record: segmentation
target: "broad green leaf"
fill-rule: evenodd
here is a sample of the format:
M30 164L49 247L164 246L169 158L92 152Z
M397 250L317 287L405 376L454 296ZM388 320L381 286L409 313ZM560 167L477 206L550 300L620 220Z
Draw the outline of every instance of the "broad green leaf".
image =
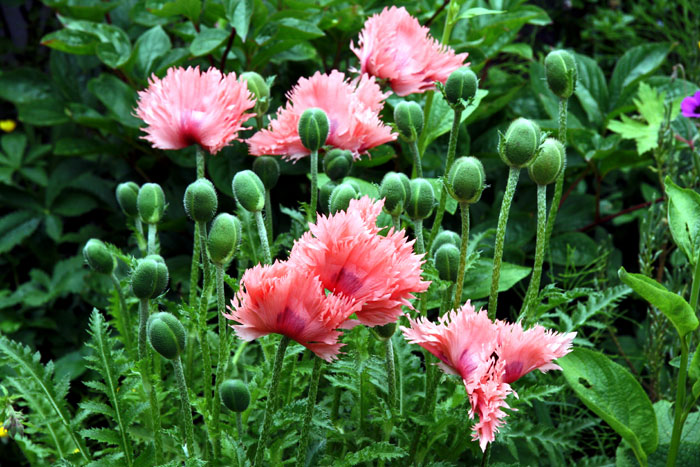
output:
M104 148L103 144L96 140L92 139L67 137L58 140L55 144L53 154L59 156L73 156L97 153L105 149Z
M608 90L604 74L595 60L589 57L579 54L574 54L577 64L578 76L576 85L575 94L580 102L590 122L599 128L603 125L608 104Z
M670 230L676 244L686 256L691 264L695 264L697 258L698 246L695 242L699 239L700 231L700 194L691 189L685 189L678 186L667 176L665 180L665 189L668 199L668 221Z
M8 157L8 161L13 168L18 169L22 166L22 160L27 144L27 136L23 133L16 132L5 135L0 138L0 147L4 153Z
M126 63L131 54L131 43L127 34L119 27L107 24L89 21L68 19L60 16L61 21L68 30L81 32L93 35L100 41L95 47L97 57L104 63L112 68L117 68Z
M88 82L88 90L103 103L118 119L124 125L133 128L137 128L142 124L140 120L133 116L133 112L136 104L136 93L132 88L115 76L104 73Z
M457 16L456 20L465 19L469 19L477 16L488 15L501 14L505 12L502 10L493 10L485 8L479 7L469 8L462 12Z
M550 249L551 249L552 259L555 264L564 265L568 263L575 266L584 266L593 262L597 257L597 244L591 237L581 232L568 232L552 237Z
M52 88L52 84L48 76L37 69L29 68L18 68L0 73L0 98L19 104L42 100L52 97L53 92Z
M658 445L658 437L656 417L651 402L641 386L630 372L601 353L581 348L576 348L566 356L557 360L567 381L577 395L587 407L609 424L632 448L641 464L646 465L647 456L655 451Z
M236 33L244 43L248 35L251 18L254 10L254 0L226 0L224 4L226 13L226 17L231 24L236 29Z
M423 149L436 139L450 131L454 120L454 112L440 92L435 92L433 102L430 113L425 126L427 133ZM467 119L476 109L483 98L488 94L488 90L479 89L472 103L464 109L461 115L461 122L464 123Z
M51 207L51 212L65 217L79 216L88 212L97 207L97 203L93 197L82 193L68 192L63 192L57 199Z
M95 55L96 49L99 40L95 35L78 30L62 29L45 35L41 40L41 44L60 51L80 55Z
M177 0L173 1L161 0L146 0L146 7L149 12L158 16L168 17L173 16L180 15L184 16L194 23L199 23L199 18L201 11L202 4L201 0Z
M623 105L625 100L634 92L636 85L640 80L654 72L665 60L671 49L670 44L660 43L650 43L636 46L628 50L618 61L614 69L609 85L610 96L609 105L607 111L611 112Z
M512 43L514 44L509 44L501 48L501 52L506 53L510 53L521 57L527 60L533 60L533 53L532 49L529 44L521 43Z
M469 270L465 277L462 301L469 299L474 300L483 298L489 296L493 269L493 260L486 258L479 258L473 268ZM498 291L502 292L510 289L518 282L526 277L530 274L531 268L510 263L502 262L500 274Z
M276 22L278 28L278 36L282 37L286 40L306 40L313 39L324 36L324 32L311 22L291 17L285 17Z
M679 295L669 291L662 285L652 279L640 274L630 274L622 267L618 272L620 279L652 305L657 308L668 317L676 329L681 338L698 327L698 319L689 304Z
M25 123L38 126L51 126L66 123L70 121L63 103L55 97L50 97L38 101L34 101L27 103L17 104L18 115L18 119Z
M200 56L208 54L217 48L228 38L229 34L228 32L221 29L213 28L208 28L202 27L201 31L197 35L190 45L190 52L195 56Z
M169 36L160 25L153 27L144 33L140 35L135 44L133 53L134 61L134 72L139 76L143 78L147 77L153 72L153 68L156 60L168 52L171 48L171 42Z
M0 218L0 253L6 253L35 231L41 221L41 217L36 217L36 213L28 210L15 211Z

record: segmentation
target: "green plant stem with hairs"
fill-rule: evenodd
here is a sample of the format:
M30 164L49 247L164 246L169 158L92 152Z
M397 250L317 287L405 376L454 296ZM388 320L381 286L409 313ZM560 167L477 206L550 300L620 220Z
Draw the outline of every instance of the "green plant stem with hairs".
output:
M421 157L416 139L414 138L409 144L410 151L412 155L413 161L413 165L414 169L413 172L418 178L422 178L423 176Z
M138 216L133 219L134 221L135 234L137 242L138 247L142 257L146 256L147 247L143 231L143 224Z
M492 278L488 306L488 312L489 318L493 320L496 315L498 292L500 277L500 272L506 231L506 227L510 209L518 181L521 168L510 167L506 189L503 198L498 220L494 252Z
M212 406L212 393L210 388L212 377L212 373L211 354L208 339L207 316L209 301L212 289L212 280L211 267L206 247L206 241L207 231L205 222L199 222L200 246L203 273L203 283L202 294L200 298L199 307L198 325L199 337L202 354L204 391L207 410L211 410Z
M148 234L147 255L156 254L156 244L157 224L148 224Z
M240 440L242 440L243 436L243 432L242 417L240 412L236 412L235 416L238 438Z
M267 234L268 244L272 244L274 239L273 236L272 213L271 201L271 197L270 190L266 188L265 193L265 217L264 217Z
M321 374L323 361L320 357L314 356L314 365L308 395L306 410L302 427L300 439L297 449L296 460L296 466L299 467L306 464L306 455L308 444L310 427L316 403L317 396L317 392Z
M426 142L428 131L428 125L433 102L434 98L434 90L430 90L425 93L426 96L425 103L423 110L424 116L424 125L416 145L416 150L419 154L418 159L424 152L427 144Z
M194 427L191 406L189 400L188 391L180 356L177 356L172 362L175 374L177 387L180 394L182 416L184 421L185 433L184 441L186 445L187 458L195 455L194 432Z
M224 376L227 362L226 355L228 348L228 342L227 329L224 322L223 314L225 310L224 285L224 268L222 264L215 264L216 280L217 304L217 311L219 342L218 355L216 364L215 379L213 410L213 435L214 458L219 460L221 453L221 427L220 423L221 403L219 389Z
M133 354L133 345L131 333L132 332L131 325L130 315L120 283L113 272L110 277L118 296L120 309L118 321L121 323L122 330L121 330L124 337L124 344L128 354Z
M385 346L385 366L386 366L388 382L387 387L388 404L393 416L396 405L396 376L394 352L392 339L390 338L384 342Z
M314 222L316 218L316 214L318 194L318 150L312 150L310 156L311 187L311 199L310 208L308 212L307 220L310 222Z
M190 280L189 301L190 307L194 308L197 300L197 285L199 280L200 254L200 245L197 239L200 237L199 224L195 223L194 232L193 252L190 275ZM196 179L205 178L205 160L204 151L198 144L196 147Z
M146 297L139 300L139 324L138 347L138 355L140 372L143 386L149 397L150 415L154 441L154 447L156 455L156 463L162 462L162 454L163 450L162 441L160 434L161 425L160 418L160 410L157 399L155 386L151 380L150 370L151 366L150 350L148 349L146 327L149 315L149 301Z
M545 235L546 231L546 185L537 185L537 229L535 258L531 280L524 299L521 314L526 323L532 318L535 311L536 301L538 296L542 270L544 259Z
M397 231L401 230L401 228L400 215L392 215L392 223L395 230Z
M280 375L286 349L291 339L286 336L282 336L278 346L268 392L268 396L262 425L256 448L256 452L254 466L261 466L264 458L264 452L271 420L272 411L276 404Z
M565 154L562 168L556 179L552 202L547 220L544 244L545 251L547 250L554 226L563 190L563 186L567 159ZM558 122L559 126L558 133L558 139L566 149L567 108L568 99L560 99L559 104Z
M256 211L254 215L263 252L265 264L271 264L272 262L271 254L265 224L262 215L262 211Z
M469 236L470 225L469 212L469 203L460 203L461 223L460 263L459 263L458 276L456 280L456 287L454 299L454 309L460 308L466 264L466 259Z
M149 301L146 297L139 300L139 322L138 345L138 359L141 360L147 356L147 322L149 315Z
M425 248L423 236L423 219L414 219L414 231L416 239L415 250L417 254L421 254L425 252Z

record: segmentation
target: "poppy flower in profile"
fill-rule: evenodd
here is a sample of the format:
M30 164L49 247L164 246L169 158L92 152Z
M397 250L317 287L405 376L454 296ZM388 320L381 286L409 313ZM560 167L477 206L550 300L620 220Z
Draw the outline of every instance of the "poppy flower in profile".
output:
M142 130L147 134L141 138L148 140L156 148L170 150L181 149L196 143L210 153L215 154L237 137L243 122L255 114L243 114L254 107L255 101L246 84L237 80L234 72L224 75L214 67L202 73L198 67L184 69L180 67L169 68L166 75L162 80L154 75L150 78L148 88L138 93L139 99L135 114L148 125Z
M276 262L271 265L258 265L246 271L242 277L240 289L228 308L231 313L223 315L228 319L237 322L231 326L239 338L249 341L271 333L284 335L306 347L319 357L329 362L336 358L342 343L337 342L342 332L335 330L358 308L351 298L325 294L321 282L310 272L302 270L287 262Z
M688 118L700 118L700 91L698 91L693 95L689 96L683 99L681 103L681 107L682 115Z
M308 149L304 147L298 133L298 123L303 112L310 108L318 108L324 111L328 117L330 126L326 144L353 152L355 159L372 148L396 139L397 135L379 119L379 113L383 107L383 100L387 97L380 89L374 78L364 75L352 81L347 80L342 72L334 70L329 74L316 73L310 78L301 78L287 96L288 101L285 107L278 110L276 118L270 122L268 129L261 130L247 140L251 154L258 156L263 155L279 155L294 162L310 154Z
M352 44L350 48L360 60L360 73L367 73L378 78L388 80L394 92L401 97L414 93L421 93L435 88L435 82L445 83L446 79L452 72L465 65L467 53L457 54L450 48L441 44L430 36L428 28L423 26L402 7L393 6L367 19L360 33L358 47Z

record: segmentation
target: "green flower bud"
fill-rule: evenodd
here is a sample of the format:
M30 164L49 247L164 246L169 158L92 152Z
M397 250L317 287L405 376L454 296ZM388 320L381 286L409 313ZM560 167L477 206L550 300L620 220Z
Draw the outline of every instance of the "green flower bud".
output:
M554 94L561 98L566 99L572 95L575 89L577 78L577 69L574 57L568 52L564 50L556 50L551 52L546 56L544 64L545 66L545 74L548 85Z
M92 238L86 243L83 250L83 256L90 267L98 273L107 274L112 274L116 266L116 261L112 254L104 243L100 240Z
M237 217L226 213L220 213L213 221L209 230L207 245L210 258L216 264L227 264L233 257L240 242L241 236L241 224Z
M250 401L250 394L247 386L244 381L229 379L221 383L219 390L222 404L230 410L236 412L243 412L248 408Z
M538 125L532 121L524 118L518 118L509 126L504 137L501 138L499 152L504 162L511 167L521 168L528 165L535 157L539 148L541 135Z
M430 216L431 213L435 204L435 195L432 185L426 180L421 178L417 178L410 181L410 194L405 209L410 218L414 220L424 219Z
M406 175L402 173L388 172L384 177L381 183L379 193L380 198L385 198L384 209L389 214L394 216L399 215L403 211L406 201L410 195L410 181Z
M434 257L434 262L440 278L443 280L454 282L458 277L460 257L460 252L459 248L451 243L445 243L436 250Z
M142 221L147 224L157 224L162 218L165 208L165 197L162 188L157 183L146 183L139 189L137 200L137 206L139 215Z
M538 155L532 163L528 167L528 173L531 179L538 185L547 185L555 181L563 167L565 159L565 149L561 142L553 138L549 138L544 141L541 147Z
M209 222L215 214L218 206L217 194L213 184L208 179L200 178L188 186L185 192L184 199L184 207L187 214L194 222Z
M329 130L330 122L325 112L318 108L309 108L304 111L301 116L298 123L298 131L302 144L311 151L316 151L324 145L329 134Z
M252 170L245 170L237 173L234 177L232 183L232 187L233 193L236 199L247 211L252 212L262 211L265 203L265 188L259 177Z
M253 170L255 173L261 180L265 189L270 190L276 185L280 175L280 168L276 157L268 156L258 156L253 163Z
M411 141L415 140L421 132L423 128L424 120L423 110L417 102L403 101L395 107L394 114L394 118L396 126L399 132L406 140Z
M139 186L134 182L126 182L118 185L116 189L116 198L119 205L124 214L130 217L136 217L138 214L137 199L139 191Z
M149 317L147 328L148 339L153 349L163 357L171 360L175 359L185 350L186 338L186 333L184 327L176 317L169 313L165 312L158 312Z
M445 95L447 102L454 106L461 104L462 100L467 101L475 97L478 87L478 79L475 73L469 67L460 67L449 75L445 83Z
M256 72L245 72L240 75L240 79L246 81L248 89L253 95L256 101L255 106L253 110L257 116L265 114L269 107L269 102L270 90L264 78Z
M328 213L330 202L330 198L333 191L338 185L338 184L332 181L329 181L320 188L319 193L319 207L321 207L323 212Z
M334 181L340 180L349 174L354 160L351 151L334 148L325 155L323 162L324 171L329 178Z
M158 255L150 255L138 261L136 267L132 273L131 280L132 290L135 296L140 299L149 299L157 297L165 291L168 283L168 269L162 257Z
M450 195L459 202L471 204L478 202L480 198L485 185L485 172L482 164L476 157L460 157L454 163L448 175L447 186Z
M452 231L448 230L444 230L438 233L432 243L430 252L431 256L435 256L436 251L443 245L447 244L451 244L459 248L461 245L461 241L460 236L456 233Z
M385 341L390 340L394 333L397 327L396 322L392 322L387 324L379 326L375 326L373 329L381 340Z
M351 200L356 198L358 194L357 190L349 183L343 183L339 185L332 191L329 202L329 212L332 214L338 211L347 209Z

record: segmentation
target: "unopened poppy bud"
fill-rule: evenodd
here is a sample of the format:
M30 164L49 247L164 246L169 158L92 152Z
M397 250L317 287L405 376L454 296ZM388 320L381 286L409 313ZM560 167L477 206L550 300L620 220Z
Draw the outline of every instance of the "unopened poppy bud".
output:
M447 244L451 244L459 248L461 244L460 236L455 232L448 230L444 230L437 234L431 246L430 254L434 256L437 250L443 245Z
M319 193L319 205L324 212L328 213L331 195L333 191L338 185L338 184L332 181L329 181L320 188Z
M388 172L384 177L381 183L379 196L385 199L384 206L384 210L391 215L395 216L400 215L410 194L410 181L406 175L402 173Z
M460 157L454 163L448 175L447 184L448 190L451 196L459 202L471 204L478 202L480 198L485 185L485 172L482 164L476 157Z
M520 168L527 166L533 160L536 155L540 145L541 133L538 125L532 121L524 118L518 118L509 125L504 137L501 138L499 152L504 162L511 167Z
M130 217L134 217L138 216L137 198L139 191L139 186L134 182L126 182L118 185L116 189L116 198L119 205L124 214Z
M131 279L132 290L135 296L140 299L149 299L157 297L165 291L168 283L168 269L162 257L158 255L150 255L138 261L137 265L132 274Z
M232 182L232 191L237 201L249 212L257 212L263 210L265 202L265 188L259 177L252 170L246 170L236 173Z
M410 181L410 194L405 209L409 217L414 220L421 220L429 217L435 204L435 195L432 185L426 180L421 178L417 178Z
M334 181L341 180L350 173L354 159L350 151L335 148L329 151L324 157L323 162L324 171L329 178Z
M203 178L199 178L188 186L185 192L184 199L184 207L187 214L194 222L208 222L215 216L218 205L218 201L216 191L213 184L207 179Z
M139 190L137 200L137 204L138 212L142 222L149 224L157 224L162 218L165 208L165 197L162 188L157 183L145 183Z
M245 411L248 407L250 403L250 393L246 384L241 380L228 379L221 383L219 390L222 404L230 410L239 413Z
M116 261L112 254L104 243L100 240L92 238L86 243L83 249L83 255L90 268L99 273L111 275L116 266Z
M531 179L538 185L547 185L555 181L561 171L564 164L565 156L565 149L561 142L553 138L547 138L541 146L539 153L535 159L528 167L528 173Z
M237 217L226 213L222 213L215 217L209 230L207 245L210 258L213 263L221 265L226 264L233 258L241 238L241 224Z
M343 183L339 185L332 191L329 202L329 211L332 215L337 212L348 208L350 200L355 199L359 192L349 183Z
M574 57L568 52L564 50L556 50L551 52L546 56L544 64L545 66L545 74L548 85L554 94L563 99L569 98L573 93L575 89L577 78L577 69Z
M394 114L394 118L397 129L404 138L409 141L415 140L422 131L424 122L424 117L422 108L415 102L403 101L395 107Z
M186 333L184 327L174 315L166 312L157 312L150 317L148 323L148 338L152 348L163 357L170 360L176 359L184 350L186 342Z
M309 108L304 111L301 116L298 123L298 132L303 146L311 151L316 151L322 147L325 143L329 133L329 121L325 112L318 108Z
M269 102L270 90L264 78L259 74L255 72L245 72L240 75L240 80L246 81L248 89L253 95L256 101L253 111L256 115L263 115L269 109Z
M457 279L459 271L460 253L459 248L451 243L445 243L436 250L434 256L434 262L440 278L444 280L453 282Z
M253 170L262 182L265 189L270 190L276 185L280 175L280 169L279 164L276 158L271 156L261 156L256 158L253 164Z
M478 87L478 79L475 73L469 67L460 67L449 75L445 83L445 95L447 102L454 106L460 104L462 100L467 101L475 97Z
M394 334L397 327L396 322L392 322L387 324L379 326L375 326L373 329L381 340L389 340Z

